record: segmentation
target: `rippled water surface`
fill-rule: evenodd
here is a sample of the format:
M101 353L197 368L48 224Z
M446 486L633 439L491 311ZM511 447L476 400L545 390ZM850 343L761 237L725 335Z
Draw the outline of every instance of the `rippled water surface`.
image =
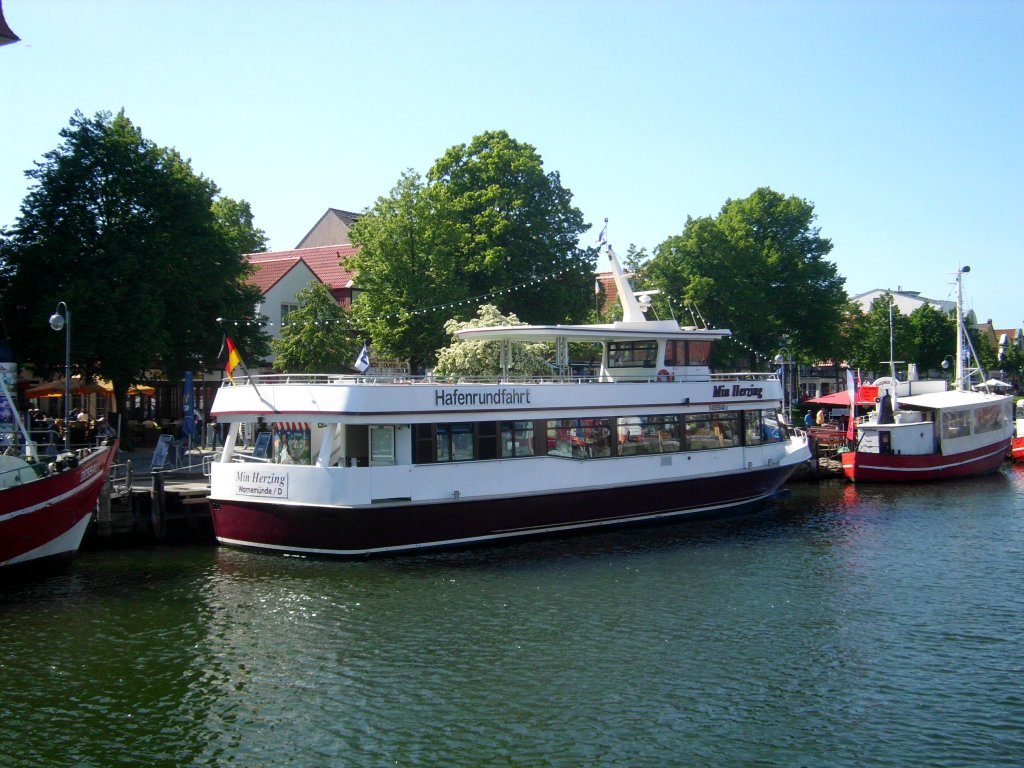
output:
M406 559L348 563L252 554L212 546L83 553L66 574L0 591L0 764L9 766L1017 766L1024 764L1024 467L1007 466L996 476L950 484L894 487L795 484L790 495L758 517L630 530Z

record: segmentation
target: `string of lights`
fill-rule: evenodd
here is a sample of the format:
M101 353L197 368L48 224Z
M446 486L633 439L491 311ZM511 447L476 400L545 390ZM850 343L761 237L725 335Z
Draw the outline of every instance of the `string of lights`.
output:
M522 290L576 271L579 267L564 268L532 279L521 283L476 296L449 302L367 318L365 319L370 322L420 315L425 315L435 312L475 304L507 294ZM261 326L274 327L274 323L265 319L260 320L224 321L226 325L241 326ZM317 320L316 325L341 324L348 321ZM586 267L589 275L592 268L588 263ZM294 324L290 321L287 325Z
M367 318L369 322L425 315L440 311L471 305L531 287L573 272L580 267L567 267L521 283L476 296L455 301ZM772 355L765 354L732 335L729 340L754 356L755 360L769 362L774 359ZM233 321L222 321L225 325L274 327L275 323L268 320ZM321 326L347 324L348 320L316 320L313 325ZM714 324L707 324L697 309L695 317L694 310L687 307L696 325L698 315L706 327L714 328ZM674 314L675 310L670 298L668 300ZM295 320L285 324L287 325L295 324ZM591 265L584 265L589 272Z

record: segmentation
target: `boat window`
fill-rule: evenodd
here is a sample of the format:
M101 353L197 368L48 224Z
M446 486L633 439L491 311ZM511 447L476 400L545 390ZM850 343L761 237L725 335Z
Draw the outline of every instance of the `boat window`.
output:
M582 458L606 457L611 455L611 419L558 419L548 421L547 430L548 455Z
M498 457L497 422L489 421L476 424L477 445L476 458L483 460L494 459Z
M687 343L687 364L693 366L708 366L712 345L712 341L691 341Z
M501 457L533 456L534 452L533 444L534 436L534 426L532 421L504 421L500 423L501 433Z
M735 412L712 413L712 430L715 435L720 447L735 447L741 445L742 433L740 427L740 412Z
M608 347L608 368L637 367L655 367L657 362L657 341L641 341L639 342L609 342Z
M761 411L761 433L764 437L763 442L781 442L785 437L785 430L778 421L778 411ZM753 415L759 413L756 411L749 411L748 413Z
M1005 427L1007 422L1004 416L1003 408L998 403L993 405L981 406L974 411L974 429L975 433L981 433L993 431L1001 429Z
M665 359L664 361L666 366L686 366L686 360L685 347L686 341L666 341Z
M370 425L369 430L370 456L369 460L371 466L392 466L396 464L395 453L395 427L391 425Z
M666 342L665 358L664 362L666 366L708 366L712 341L685 341L677 340Z
M474 459L473 442L473 424L468 422L461 423L437 424L435 435L436 454L434 459L438 462L459 461L465 461Z
M699 450L731 447L740 445L739 412L722 412L720 413L690 414L685 415L685 437L687 450Z
M678 415L656 415L649 416L621 417L617 419L617 444L618 454L624 456L630 455L675 452L680 450L680 419Z
M966 410L960 410L958 411L943 411L941 420L942 428L942 435L943 439L947 439L970 436L971 423L970 411Z
M761 411L743 411L744 437L745 444L750 446L762 444L766 442L766 438L763 427L761 415Z
M434 446L434 433L432 424L416 424L414 427L414 463L421 464L432 463L435 457Z
M310 425L306 423L277 423L272 426L272 462L280 464L311 464L311 456Z

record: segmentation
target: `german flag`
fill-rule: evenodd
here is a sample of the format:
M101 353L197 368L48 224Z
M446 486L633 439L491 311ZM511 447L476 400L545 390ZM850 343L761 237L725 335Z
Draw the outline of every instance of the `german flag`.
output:
M225 368L226 375L233 384L233 372L242 362L241 356L230 338L225 336L226 344L228 352L227 362Z

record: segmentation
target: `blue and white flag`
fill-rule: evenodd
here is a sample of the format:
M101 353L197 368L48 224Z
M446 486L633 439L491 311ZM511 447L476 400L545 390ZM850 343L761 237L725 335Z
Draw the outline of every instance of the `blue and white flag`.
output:
M597 239L597 243L599 246L605 244L607 241L607 232L608 220L607 217L604 221L604 226L600 232Z
M369 367L369 358L368 349L365 341L353 367L363 373L365 373Z

